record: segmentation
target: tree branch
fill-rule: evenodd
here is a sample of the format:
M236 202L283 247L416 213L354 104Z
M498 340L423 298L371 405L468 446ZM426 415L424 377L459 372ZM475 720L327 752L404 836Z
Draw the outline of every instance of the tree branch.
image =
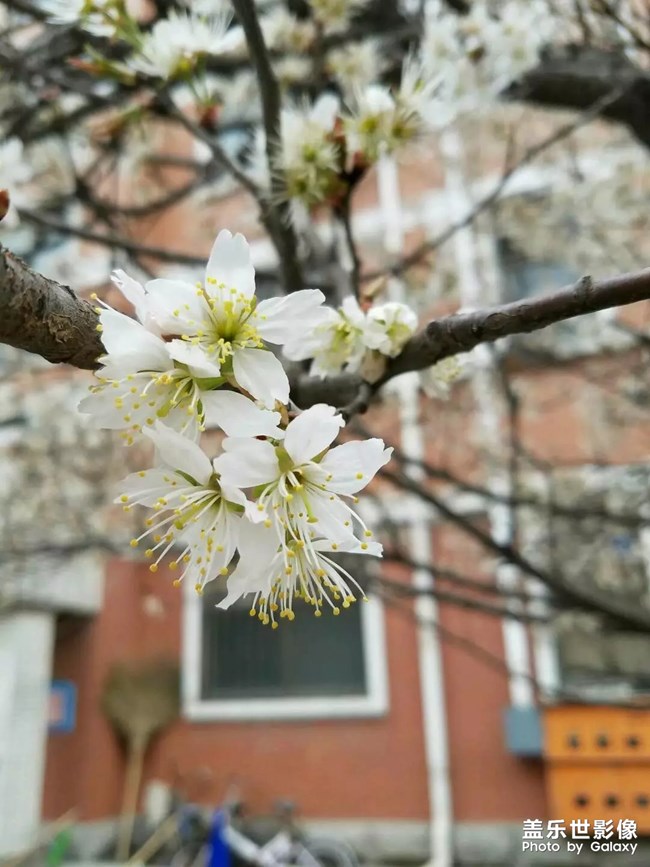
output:
M575 284L539 297L464 313L456 313L431 322L408 342L399 356L389 362L385 375L372 388L374 393L390 379L403 373L425 369L448 357L472 350L475 346L512 335L533 332L562 321L597 311L650 299L650 268L641 271L595 282L589 277L583 277ZM354 375L343 375L324 380L304 376L296 384L293 397L300 407L334 399L336 405L352 405L362 385L361 377Z
M298 377L291 396L302 407L325 401L337 406L346 403L358 411L355 399L361 391L364 398L361 408L367 403L365 396L375 393L387 380L403 373L424 369L447 357L469 351L479 344L516 334L531 332L580 315L650 299L650 269L595 282L586 276L573 285L540 297L448 316L431 322L408 342L399 356L391 361L383 378L371 386L356 375L343 375L322 380L308 376ZM0 247L0 342L38 354L52 362L67 363L82 369L94 369L104 349L97 331L97 315L92 305L78 297L70 288L48 279L29 268L22 260Z
M96 367L98 357L105 352L97 329L98 319L93 306L76 295L69 287L48 279L33 271L20 259L0 246L0 342L38 354L52 363L66 363L79 368L90 369Z
M281 94L261 28L253 0L233 0L234 9L245 33L251 59L256 71L261 96L271 197L270 201L262 203L262 214L266 225L277 247L283 279L287 291L296 291L304 288L303 278L299 260L297 239L293 228L286 192L285 178L277 154L280 143Z
M650 612L638 607L634 607L608 592L585 588L565 581L563 576L553 571L546 571L538 567L510 545L498 543L490 534L482 529L468 518L456 512L432 492L424 490L417 482L404 474L383 468L380 472L381 477L393 483L396 487L410 492L431 506L447 520L451 521L493 554L516 566L525 574L538 579L556 593L563 602L570 602L582 609L603 615L631 630L647 632L650 628Z
M636 66L620 52L607 51L590 46L574 46L550 50L545 59L508 91L508 96L543 106L581 110L588 107L613 91L620 91L618 98L601 107L599 114L604 118L621 123L629 128L641 143L650 149L650 74Z

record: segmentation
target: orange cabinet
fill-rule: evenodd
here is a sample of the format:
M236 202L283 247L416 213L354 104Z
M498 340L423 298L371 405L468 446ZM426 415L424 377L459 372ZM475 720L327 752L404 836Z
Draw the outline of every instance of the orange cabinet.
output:
M650 709L617 708L612 706L559 705L545 708L543 712L544 744L549 809L552 818L561 818L568 822L574 819L614 819L634 819L639 833L650 833Z

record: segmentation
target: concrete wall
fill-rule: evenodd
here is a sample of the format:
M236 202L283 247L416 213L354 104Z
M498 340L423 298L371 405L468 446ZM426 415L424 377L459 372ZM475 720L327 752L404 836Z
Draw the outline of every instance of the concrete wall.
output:
M40 824L49 694L54 628L54 615L48 612L32 611L18 611L0 616L0 856L22 851L33 843Z

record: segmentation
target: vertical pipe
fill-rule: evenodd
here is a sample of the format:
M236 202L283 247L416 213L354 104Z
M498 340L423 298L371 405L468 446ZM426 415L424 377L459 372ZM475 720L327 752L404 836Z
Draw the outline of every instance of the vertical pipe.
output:
M429 842L431 867L453 867L453 812L448 750L448 739L443 660L438 632L430 625L437 622L438 606L433 596L422 593L417 596L415 610L419 625L417 629L420 691L422 706L429 809ZM389 253L398 254L403 248L403 241L398 174L395 161L384 156L378 164L378 180L379 198L385 235L385 247ZM408 374L399 378L399 387L394 389L399 402L401 442L402 451L416 462L425 458L423 433L419 420L419 380L417 374ZM411 504L415 517L409 527L410 548L415 562L430 563L433 556L430 519L414 499ZM414 587L423 590L431 589L434 583L429 571L414 570L412 580ZM394 279L388 288L393 300L403 300L403 286ZM418 481L423 475L420 469L411 466L405 472Z
M497 381L491 350L485 345L479 345L472 351L476 369L471 377L477 406L481 438L491 455L501 455L508 448L502 434L503 417L501 411L503 400ZM502 625L505 661L509 672L509 690L511 705L518 707L531 707L534 702L527 627L515 618L504 618ZM449 198L449 214L451 220L458 220L471 211L472 205L462 167L463 146L458 131L449 128L440 136L440 149L443 157L446 190ZM461 303L466 308L478 307L485 299L481 297L483 287L479 270L480 247L476 240L473 227L469 225L457 231L453 237ZM505 502L488 505L488 512L492 536L498 544L513 544L514 530L511 509ZM513 494L508 473L496 460L489 469L489 485L500 495L507 497ZM505 590L516 587L521 580L517 568L507 563L498 565L496 571L497 583ZM518 603L512 602L507 604L514 611ZM486 263L481 262L481 273Z

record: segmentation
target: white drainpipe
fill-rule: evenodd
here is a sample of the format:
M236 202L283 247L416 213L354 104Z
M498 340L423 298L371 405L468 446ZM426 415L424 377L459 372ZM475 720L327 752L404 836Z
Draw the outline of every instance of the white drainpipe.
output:
M473 359L476 365L471 380L477 405L481 439L489 453L500 455L507 453L508 445L502 434L503 417L501 411L504 400L498 384L492 353L486 345L479 345L473 351ZM457 231L453 236L461 304L466 308L477 308L498 298L486 298L484 289L492 277L492 290L498 278L495 273L493 256L486 257L475 237L474 229L469 225ZM512 618L504 618L502 624L505 661L508 669L510 702L514 707L532 707L534 699L527 629L524 623ZM439 139L445 174L445 184L449 202L448 216L450 221L457 221L471 211L473 204L468 192L462 166L463 144L458 132L453 128L444 132ZM496 543L507 545L514 541L514 529L510 507L506 503L492 502L488 506L491 533ZM513 494L508 473L500 466L494 465L489 468L488 485L503 497ZM521 585L518 568L503 562L496 568L496 581L504 589L514 589ZM521 603L513 601L507 604L514 610L521 610ZM482 283L478 265L479 256L482 272L488 279Z
M416 600L415 611L419 624L417 628L420 689L423 712L423 723L430 817L429 828L430 867L453 867L453 811L448 749L448 739L443 662L438 632L429 624L437 622L438 612L437 600L423 592ZM403 250L403 236L397 168L394 160L384 157L378 164L378 189L387 252L398 254ZM419 419L419 381L416 373L400 376L393 390L400 402L401 448L407 456L417 461L425 457L424 440ZM414 497L411 506L414 518L409 527L410 550L414 560L421 563L431 563L433 555L430 517ZM412 577L414 587L425 590L433 587L433 579L427 570L414 570ZM389 293L394 300L403 300L403 286L396 280L390 284ZM410 467L405 472L414 479L421 479L421 469Z

